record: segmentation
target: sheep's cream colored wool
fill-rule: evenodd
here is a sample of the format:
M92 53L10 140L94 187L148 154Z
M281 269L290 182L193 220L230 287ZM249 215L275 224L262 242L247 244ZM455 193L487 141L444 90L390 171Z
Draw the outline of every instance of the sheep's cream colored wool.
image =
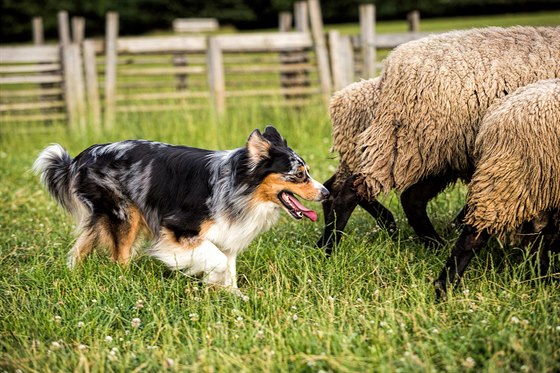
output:
M560 209L560 79L543 80L523 87L491 107L482 121L475 145L476 169L469 187L468 201L469 211L466 218L466 223L475 227L478 231L485 230L492 234L501 234L514 231L524 222L530 221L544 211Z
M340 157L340 162L337 169L335 183L340 183L356 171L361 159L361 147L358 141L359 134L365 130L373 123L374 117L373 113L379 99L380 77L372 79L359 81L351 84L334 94L330 103L330 116L332 124L333 150L339 153Z
M520 87L540 80L560 77L560 27L517 27L508 28L489 28L457 31L431 36L404 44L396 48L384 62L379 100L373 114L373 123L362 132L356 142L364 146L359 149L361 162L358 168L363 177L363 187L359 190L371 199L381 192L393 189L404 190L425 178L448 171L469 175L474 165L472 152L480 123L488 108L495 100L512 93Z

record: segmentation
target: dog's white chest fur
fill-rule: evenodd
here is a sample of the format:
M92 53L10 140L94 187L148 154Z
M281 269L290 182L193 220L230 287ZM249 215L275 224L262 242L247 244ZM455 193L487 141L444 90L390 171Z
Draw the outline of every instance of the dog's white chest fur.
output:
M265 203L260 203L256 206L242 218L232 220L222 215L215 216L215 222L205 235L205 239L211 242L227 254L231 254L235 255L244 249L260 234L271 228L277 221L279 217L279 207L273 203L269 202Z

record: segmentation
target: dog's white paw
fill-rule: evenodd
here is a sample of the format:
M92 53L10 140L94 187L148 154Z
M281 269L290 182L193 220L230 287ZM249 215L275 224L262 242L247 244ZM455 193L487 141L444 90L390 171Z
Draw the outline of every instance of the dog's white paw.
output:
M229 291L240 298L245 302L249 301L249 297L245 295L237 288L230 288Z

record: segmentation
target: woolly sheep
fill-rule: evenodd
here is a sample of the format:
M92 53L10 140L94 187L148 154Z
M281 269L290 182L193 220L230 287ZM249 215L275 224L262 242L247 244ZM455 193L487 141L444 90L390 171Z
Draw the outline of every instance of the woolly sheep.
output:
M379 95L380 77L353 83L333 95L329 108L332 125L333 150L339 153L340 161L333 176L324 183L331 193L328 199L323 204L325 224L325 232L316 245L321 247L326 246L327 253L331 253L331 247L339 237L333 231L342 231L355 207L359 205L367 211L377 220L379 224L389 229L394 229L396 225L392 213L374 199L370 201L360 198L354 193L350 192L353 188L353 179L349 179L355 170L360 160L359 151L361 147L357 142L357 136L370 125L373 119L373 112Z
M371 202L380 192L395 189L402 192L401 200L409 222L419 236L428 241L442 242L426 215L426 204L450 183L459 179L470 180L473 170L472 152L480 121L488 108L494 101L525 85L544 79L560 77L560 27L517 27L507 28L494 27L434 35L404 44L394 49L384 63L379 99L373 113L375 119L358 137L356 142L363 147L357 151L361 158L354 172L360 175L354 184L359 198Z
M548 249L560 250L560 78L542 81L523 87L491 106L481 122L473 153L476 160L475 172L468 187L467 210L464 228L436 284L439 295L445 292L447 284L461 277L474 254L481 248L492 234L503 236L507 232L517 232L529 223L545 219L539 228L544 239L541 264L548 270Z

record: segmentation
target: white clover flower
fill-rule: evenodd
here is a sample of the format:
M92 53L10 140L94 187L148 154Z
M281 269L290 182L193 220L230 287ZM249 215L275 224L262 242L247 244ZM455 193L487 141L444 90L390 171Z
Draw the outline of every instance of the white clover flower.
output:
M113 339L111 336L106 336L105 338L105 342L110 343L114 340Z
M256 339L260 340L264 339L265 335L263 330L259 330L256 334Z
M51 342L51 350L58 350L62 348L62 346L59 342L55 341Z
M60 323L62 319L62 317L58 315L56 315L54 316L54 320L56 323Z
M560 325L557 325L559 326L555 326L557 327L555 328L557 332L560 332Z
M85 325L86 324L82 321L80 321L77 323L77 327L80 328L84 327Z
M519 318L515 317L517 316L512 316L510 320L511 323L514 324L518 324L520 322Z
M144 307L144 303L142 299L138 299L135 305L136 310L137 309L142 309Z
M298 315L296 314L295 313L292 317L293 322L294 321L297 321L298 319Z
M439 334L439 330L436 328L434 328L430 331L434 334Z
M474 368L476 364L475 360L471 357L466 357L462 362L462 366L468 369L470 369Z
M385 328L389 326L388 325L387 322L383 321L381 321L380 320L379 325L381 328Z
M78 350L84 351L85 350L88 348L87 346L83 344L79 344L78 346Z
M134 328L138 328L141 324L141 319L139 318L133 318L131 322L131 326Z
M189 315L189 319L193 322L195 322L199 320L199 315L196 313L190 313Z

